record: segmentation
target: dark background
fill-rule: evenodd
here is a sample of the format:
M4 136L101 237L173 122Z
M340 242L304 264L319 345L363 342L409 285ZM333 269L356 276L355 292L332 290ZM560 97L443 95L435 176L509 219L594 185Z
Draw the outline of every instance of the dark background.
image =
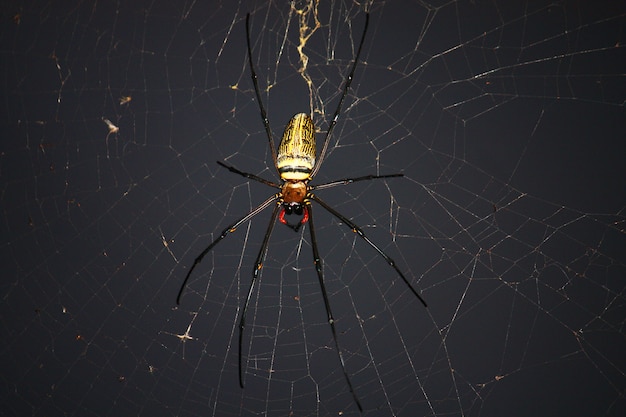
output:
M297 51L299 19L286 2L30 1L3 3L0 28L2 141L0 147L1 255L0 318L1 407L3 415L358 416L338 362L312 262L308 226L299 234L276 226L257 292L252 296L244 342L245 390L237 381L237 321L270 212L263 213L222 242L194 272L180 307L175 304L176 293L195 256L226 226L274 192L262 184L248 182L216 165L218 159L274 181L276 177L253 89L246 57L245 16L250 11L254 60L276 142L293 113L312 112L322 140L362 32L365 8L352 1L321 3L318 12L321 26L305 44L312 89L305 84ZM371 18L362 57L317 182L369 174L403 172L404 178L365 182L319 192L320 196L359 225L391 257L430 304L426 310L380 257L340 222L316 206L316 226L327 286L350 376L368 416L554 416L624 415L626 411L626 311L625 166L625 10L622 2L506 1L395 1L367 3ZM104 119L120 129L110 133Z

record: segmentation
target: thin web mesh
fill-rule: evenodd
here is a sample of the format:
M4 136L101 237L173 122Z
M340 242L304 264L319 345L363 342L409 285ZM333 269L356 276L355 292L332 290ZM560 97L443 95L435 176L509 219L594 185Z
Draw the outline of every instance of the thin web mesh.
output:
M624 185L625 9L619 2L351 2L101 2L77 3L34 1L5 6L0 34L4 98L0 158L2 287L0 310L2 381L1 407L5 415L337 416L359 415L340 367L313 263L307 224L298 233L277 224L250 306L243 342L244 390L238 385L238 321L271 210L261 213L214 248L193 273L180 306L175 305L176 292L195 257L229 225L276 191L233 174L215 164L216 159L273 181L278 181L251 81L245 41L245 15L250 12L252 55L276 144L293 113L310 112L322 141L339 99L369 11L370 25L354 80L315 183L365 175L403 173L404 177L362 182L320 191L319 196L354 222L392 258L429 305L426 310L387 263L343 223L315 204L315 223L326 283L349 376L368 416L624 415L626 387Z

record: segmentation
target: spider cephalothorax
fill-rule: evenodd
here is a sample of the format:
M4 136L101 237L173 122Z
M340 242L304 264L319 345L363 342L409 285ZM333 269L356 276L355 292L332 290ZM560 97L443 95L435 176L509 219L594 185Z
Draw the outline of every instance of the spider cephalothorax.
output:
M306 198L308 193L306 184L304 181L296 180L289 180L283 186L279 198L279 202L281 209L278 218L281 223L290 227L295 231L298 231L301 226L307 222L309 218L307 206L310 202ZM302 216L299 222L294 225L290 223L285 219L285 215L293 215Z
M280 195L280 199L287 205L295 206L303 204L308 191L306 183L303 181L298 181L294 180L292 181L288 181L283 184Z
M360 181L385 178L402 177L402 174L374 175L339 180L314 186L309 184L318 171L323 161L334 128L354 75L369 22L369 14L366 14L365 26L352 67L346 79L342 94L329 126L318 158L316 159L315 129L311 117L304 113L299 113L292 117L286 127L277 151L274 147L271 130L263 104L253 63L250 39L248 14L246 18L246 33L249 65L256 96L272 154L273 161L282 182L280 185L253 174L244 172L218 161L219 165L234 173L280 190L247 214L231 224L196 257L181 286L177 299L179 303L187 282L192 272L208 252L230 233L274 203L274 210L254 266L251 281L240 316L239 329L239 353L238 357L240 387L244 387L243 377L242 354L243 332L245 327L247 311L254 287L263 265L276 219L296 231L308 221L314 262L329 324L331 329L341 367L351 394L359 410L363 410L349 378L338 341L335 323L325 285L322 264L318 249L313 217L312 202L314 201L356 233L392 267L418 300L426 307L425 302L389 256L370 240L358 226L311 192ZM283 216L292 214L303 216L296 225L289 224Z

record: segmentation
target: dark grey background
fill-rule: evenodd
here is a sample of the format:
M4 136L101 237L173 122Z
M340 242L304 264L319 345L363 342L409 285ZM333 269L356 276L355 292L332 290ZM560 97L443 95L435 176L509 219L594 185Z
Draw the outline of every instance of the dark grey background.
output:
M174 299L193 258L230 223L269 196L273 190L220 169L216 159L276 181L246 61L245 14L250 11L254 58L276 142L293 113L310 110L310 93L298 71L298 21L287 2L91 2L34 1L4 3L0 28L3 139L0 150L1 246L2 276L0 314L1 409L4 415L358 416L339 366L312 263L308 230L295 234L285 227L276 227L259 286L252 299L244 341L245 390L237 382L237 319L270 212L263 213L222 242L195 271L180 308ZM360 63L325 162L315 182L376 173L404 172L405 177L320 191L319 195L355 222L394 259L430 305L425 310L383 260L337 220L316 206L316 224L328 288L351 378L368 416L554 416L624 415L626 385L624 187L626 68L624 6L618 2L463 1L449 2L389 1L370 4L371 21ZM314 119L322 140L364 25L363 9L352 0L319 5L320 26L305 47L314 88ZM109 135L104 119L120 128Z

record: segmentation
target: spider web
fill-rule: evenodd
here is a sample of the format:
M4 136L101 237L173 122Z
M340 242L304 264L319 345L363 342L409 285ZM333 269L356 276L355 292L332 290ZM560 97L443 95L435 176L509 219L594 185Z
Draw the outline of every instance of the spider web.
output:
M219 160L272 180L277 179L250 79L245 42L245 14L251 12L252 54L276 142L293 113L311 112L321 141L337 103L364 26L364 9L372 16L357 74L315 183L370 174L404 173L404 177L358 183L319 192L319 196L356 223L392 258L430 305L426 310L382 258L337 219L314 205L316 227L327 287L349 376L368 416L624 415L626 387L624 185L625 90L624 7L618 2L495 2L438 1L294 3L280 2L84 2L34 1L9 3L2 13L3 139L0 155L2 212L1 405L5 415L342 416L359 415L340 369L313 264L307 224L299 233L277 225L249 308L243 346L245 390L238 385L238 319L271 211L263 212L218 245L195 270L180 306L175 305L176 293L194 258L227 226L273 193L270 188L229 173L214 162Z

